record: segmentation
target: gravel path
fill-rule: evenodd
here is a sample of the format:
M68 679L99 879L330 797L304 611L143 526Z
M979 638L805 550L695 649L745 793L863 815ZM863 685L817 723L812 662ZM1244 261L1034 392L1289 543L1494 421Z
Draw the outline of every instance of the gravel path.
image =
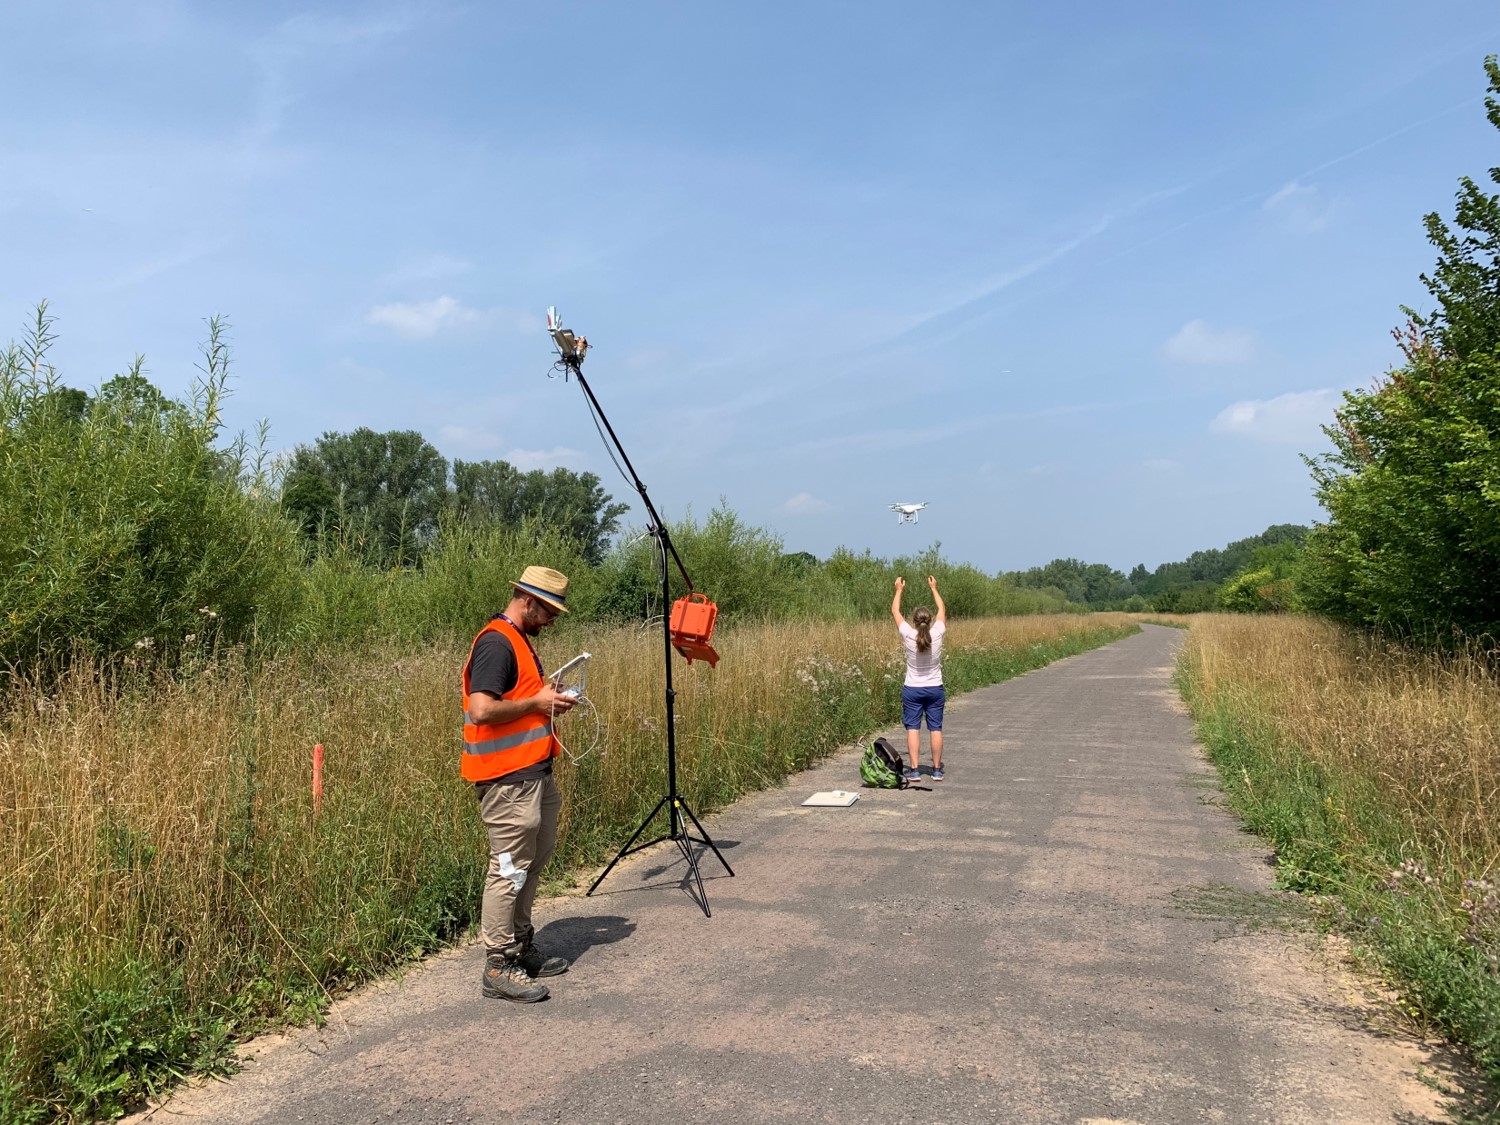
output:
M224 1123L707 1122L1416 1122L1444 1120L1436 1094L1415 1075L1440 1068L1421 1046L1373 1029L1357 989L1304 932L1278 924L1296 905L1272 889L1267 852L1217 805L1213 773L1200 754L1169 676L1182 633L1149 625L1142 634L953 701L947 713L947 780L909 791L867 791L850 809L800 807L812 791L860 785L851 751L704 822L737 874L729 879L710 854L702 863L714 917L706 918L683 891L683 860L666 844L621 863L594 898L566 897L539 904L540 943L577 959L546 1003L527 1007L479 997L480 949L455 950L337 1005L325 1027L257 1041L242 1075L181 1092L151 1119Z

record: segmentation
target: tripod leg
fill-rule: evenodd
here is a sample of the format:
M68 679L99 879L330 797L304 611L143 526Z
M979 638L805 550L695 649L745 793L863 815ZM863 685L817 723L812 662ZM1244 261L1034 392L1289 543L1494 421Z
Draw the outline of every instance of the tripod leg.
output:
M697 829L701 836L701 842L707 845L713 852L730 876L734 877L734 872L717 848L692 811L685 801L678 800L677 804L692 822Z
M586 897L592 894L622 858L632 850L632 846L642 836L657 814L667 804L668 798L664 797L653 809L651 813L646 817L626 844L615 856L586 892Z

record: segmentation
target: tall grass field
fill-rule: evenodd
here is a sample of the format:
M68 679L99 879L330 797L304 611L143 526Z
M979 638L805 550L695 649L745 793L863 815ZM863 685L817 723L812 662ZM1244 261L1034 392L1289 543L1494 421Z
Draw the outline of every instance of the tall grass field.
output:
M418 650L337 650L265 660L234 649L211 654L187 647L173 673L79 664L49 687L13 685L0 723L0 1122L109 1118L186 1073L219 1067L232 1040L280 1018L316 1018L336 990L466 934L476 917L487 850L470 789L459 779L459 672L468 645L451 641ZM764 787L899 719L900 645L890 623L798 623L721 629L719 666L676 664L680 788L696 810L705 813ZM594 654L587 684L591 704L558 721L569 754L557 766L565 800L559 850L544 877L557 890L606 859L666 791L661 638L656 629L581 626L541 642L549 668L584 649ZM1126 635L1137 627L1121 614L954 620L945 651L945 679L954 693L999 680ZM325 747L324 794L315 811L310 777L314 744Z
M1179 682L1235 810L1276 848L1280 879L1286 886L1323 895L1331 921L1375 954L1404 997L1409 1012L1467 1047L1493 1079L1500 1078L1500 701L1495 654L1476 649L1451 656L1421 652L1308 617L1211 615L1194 620L1179 667Z

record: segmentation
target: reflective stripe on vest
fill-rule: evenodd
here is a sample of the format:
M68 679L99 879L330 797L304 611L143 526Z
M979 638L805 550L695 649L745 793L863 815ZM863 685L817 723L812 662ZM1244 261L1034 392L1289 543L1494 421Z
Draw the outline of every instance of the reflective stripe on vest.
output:
M525 699L536 695L545 685L540 663L526 638L507 620L497 616L477 635L462 673L462 701L464 713L464 748L461 758L461 774L468 781L490 780L545 761L559 753L560 748L553 735L550 717L544 714L529 714L507 722L480 724L473 723L469 714L470 676L474 648L486 633L497 632L511 645L516 657L517 679L515 686L502 697L507 700Z
M472 741L466 740L466 752L475 755L485 755L517 747L552 736L552 728L549 720L543 726L498 737ZM471 722L466 722L466 726L477 726Z

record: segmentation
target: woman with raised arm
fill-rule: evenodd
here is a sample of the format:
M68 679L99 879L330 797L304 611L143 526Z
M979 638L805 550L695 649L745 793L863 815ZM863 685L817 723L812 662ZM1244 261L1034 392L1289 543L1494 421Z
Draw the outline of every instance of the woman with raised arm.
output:
M929 576L927 581L937 608L936 615L926 606L915 609L911 624L904 619L901 606L905 578L897 577L891 610L903 641L906 661L906 672L902 694L903 724L905 728L910 766L903 773L908 782L920 779L920 730L924 716L928 727L932 763L931 776L933 781L943 781L942 754L942 731L945 696L941 671L942 640L946 630L946 609L934 576Z

